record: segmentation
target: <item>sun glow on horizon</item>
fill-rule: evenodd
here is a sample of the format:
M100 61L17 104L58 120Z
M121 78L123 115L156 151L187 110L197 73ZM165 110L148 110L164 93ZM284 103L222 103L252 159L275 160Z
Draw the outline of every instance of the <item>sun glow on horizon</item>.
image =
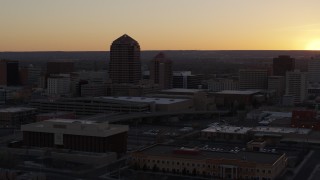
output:
M307 50L320 50L320 39L317 39L313 40L307 44L306 48L304 49Z

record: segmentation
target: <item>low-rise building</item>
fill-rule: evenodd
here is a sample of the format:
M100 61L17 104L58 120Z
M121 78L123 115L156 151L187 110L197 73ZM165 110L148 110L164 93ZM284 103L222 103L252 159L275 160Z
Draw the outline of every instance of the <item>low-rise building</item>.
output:
M287 158L285 154L276 153L248 152L243 151L233 152L209 151L192 148L180 148L172 146L162 145L155 145L132 153L131 163L135 168L140 169L187 175L202 176L211 177L221 179L264 179L271 180L276 178L286 168L287 162Z
M126 152L127 148L127 136L128 126L124 125L120 125L110 124L107 122L101 123L97 123L93 121L80 120L68 119L53 119L40 122L33 123L21 126L21 130L23 133L23 146L40 147L57 148L74 150L78 151L97 152L102 153L111 151L113 152L122 153Z
M30 123L35 121L36 113L36 109L34 108L16 107L14 108L8 108L0 109L0 127L5 128L20 128L21 125Z

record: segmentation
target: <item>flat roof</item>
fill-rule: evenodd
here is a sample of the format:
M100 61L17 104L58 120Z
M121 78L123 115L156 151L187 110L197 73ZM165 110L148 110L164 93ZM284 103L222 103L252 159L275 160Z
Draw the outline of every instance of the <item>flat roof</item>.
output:
M260 90L222 90L224 91L216 92L216 94L227 94L242 95L250 95L255 94L261 92Z
M174 153L174 150L183 150L184 148L166 145L157 145L139 151L137 152L141 152L147 155L159 156L163 156L168 158L201 159L219 159L238 160L256 163L267 164L274 164L283 154L276 153L258 152L243 151L235 152L210 151L197 149L199 153L199 154L195 155L181 154Z
M172 89L168 89L160 91L163 92L175 92L180 93L178 92L183 93L191 93L202 92L205 90L201 89L190 89L178 88L174 88Z
M19 107L11 107L13 108L8 108L0 109L0 113L4 113L7 112L11 113L20 112L29 111L36 110L36 108Z
M211 133L218 132L226 133L239 134L246 134L249 130L253 129L249 127L244 127L228 126L222 126L216 125L218 126L211 126L201 131L202 132L213 132Z
M262 126L258 126L254 128L250 131L257 132L266 133L270 133L287 134L308 134L312 131L310 129L302 128L296 128L280 127L270 127Z
M189 99L185 99L167 98L149 97L131 97L125 96L113 97L109 96L107 97L102 97L102 98L110 100L118 100L132 102L147 103L151 103L153 102L157 104L171 104L180 102L189 101L191 100Z
M54 112L46 113L39 114L36 116L56 116L63 115L74 114L74 112L60 111L56 112Z
M39 122L23 125L21 127L21 131L38 132L58 134L68 134L86 136L102 137L106 137L128 131L128 127L127 125L123 125L109 124L108 122L98 123L96 121L68 119L49 119L51 120L47 120Z

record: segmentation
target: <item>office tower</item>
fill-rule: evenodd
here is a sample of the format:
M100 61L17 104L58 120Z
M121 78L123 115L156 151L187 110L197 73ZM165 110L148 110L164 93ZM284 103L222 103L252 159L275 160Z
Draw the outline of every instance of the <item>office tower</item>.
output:
M70 61L53 61L51 62L47 62L47 75L54 74L67 74L73 72L74 72L74 62Z
M19 62L17 61L5 60L1 60L0 63L0 86L15 86L19 85Z
M202 81L204 78L202 74L199 74L195 75L191 74L191 71L177 71L173 72L173 88L177 88L192 89L197 89L202 87Z
M279 97L281 96L284 95L285 91L285 77L283 76L269 76L268 79L268 90L274 90L278 98Z
M137 41L136 41L129 36L125 34L117 39L113 41L113 42L110 49L110 55L109 72L112 83L119 83L138 84L141 79L141 72L140 51L140 47Z
M210 91L217 92L227 90L239 90L239 81L235 79L227 78L216 78L207 81L208 89Z
M151 62L150 69L150 78L155 84L159 84L160 88L163 89L168 89L172 88L172 61L166 57L164 53L160 52L161 53L157 54Z
M306 99L307 89L307 73L298 71L299 70L295 70L295 71L286 73L286 95L292 96L294 99L294 103L301 103Z
M239 72L239 86L240 90L255 89L267 89L268 71L264 69L240 69Z
M285 55L281 55L276 58L273 59L273 75L278 76L285 76L287 71L294 71L295 67L295 59L290 57L290 56Z
M70 78L69 74L63 74L59 75L53 75L48 78L47 83L47 91L48 95L52 95L63 96L68 95L70 92Z
M310 59L308 62L308 80L310 85L316 87L320 87L320 58L315 58L317 59Z

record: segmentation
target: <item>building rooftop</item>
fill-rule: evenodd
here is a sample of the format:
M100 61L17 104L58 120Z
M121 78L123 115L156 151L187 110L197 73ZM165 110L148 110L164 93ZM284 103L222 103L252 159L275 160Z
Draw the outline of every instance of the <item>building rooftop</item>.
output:
M110 124L107 122L102 123L98 123L94 121L83 120L65 119L49 119L51 120L47 120L39 122L29 124L21 126L21 131L39 132L59 134L68 134L84 136L107 137L116 134L122 133L128 131L128 126L124 125L120 125Z
M308 134L312 131L310 129L302 128L294 128L278 127L269 127L263 126L259 126L254 128L250 131L261 133L268 133L285 134Z
M250 130L253 128L245 127L228 126L220 126L216 125L218 126L212 126L207 128L201 131L204 132L213 132L211 133L218 132L226 133L239 134L245 134Z
M260 90L222 90L224 91L216 92L216 94L226 94L241 95L252 95L260 92Z
M178 88L174 88L172 89L163 90L160 92L169 93L174 93L172 92L177 93L193 93L202 92L205 90L201 89L188 89Z
M36 110L36 108L32 108L20 107L11 107L13 108L8 108L0 109L0 113L13 113L20 112L29 111Z
M152 103L154 102L156 104L171 104L180 102L189 101L189 99L183 99L165 98L161 98L143 97L131 97L123 96L115 97L111 97L107 96L109 97L103 97L104 99L113 100L118 100L131 102L148 103Z
M156 145L139 151L146 155L163 156L170 158L174 158L195 159L223 159L238 160L250 162L252 163L271 164L275 163L283 154L276 153L256 152L248 152L244 151L234 152L209 151L196 149L184 148L165 145ZM187 151L194 151L198 153L183 153L184 150ZM178 149L181 153L175 153Z

